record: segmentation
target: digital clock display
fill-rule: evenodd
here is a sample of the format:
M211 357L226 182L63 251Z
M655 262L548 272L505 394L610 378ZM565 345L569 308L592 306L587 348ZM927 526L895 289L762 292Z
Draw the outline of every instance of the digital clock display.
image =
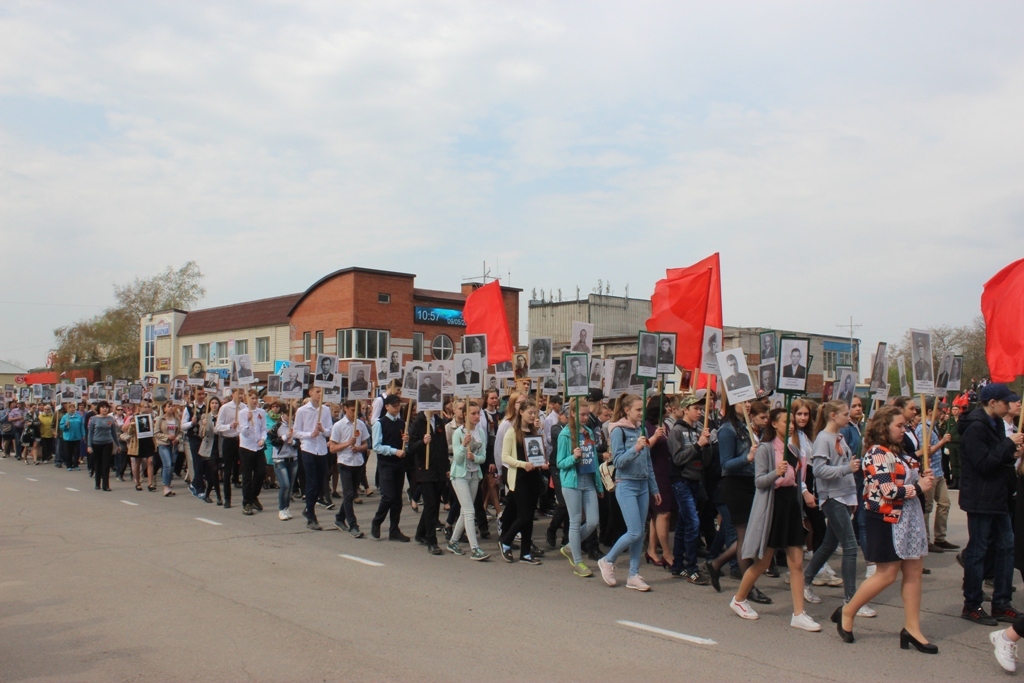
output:
M433 324L450 326L465 327L465 322L462 316L462 311L454 309L427 307L417 307L414 307L414 321L418 323Z

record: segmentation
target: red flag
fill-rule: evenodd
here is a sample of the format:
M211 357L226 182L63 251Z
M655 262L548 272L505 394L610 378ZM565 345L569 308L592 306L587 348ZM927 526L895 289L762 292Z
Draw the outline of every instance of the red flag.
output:
M652 315L646 322L647 331L672 332L677 335L676 354L676 365L686 369L700 366L704 327L708 311L709 296L713 273L712 269L706 267L702 270L683 273L673 279L662 279L657 282L652 299Z
M1024 258L1005 267L985 284L981 300L981 306L986 325L986 357L992 381L1003 383L1011 382L1024 373Z
M706 269L711 268L712 272L708 298L707 312L704 325L711 327L723 328L723 319L719 253L717 252L689 267L670 269L666 271L667 279L672 280L683 276L689 273L702 272ZM699 365L699 360L698 362L692 365Z
M466 334L487 334L488 365L512 360L513 348L500 282L496 280L478 288L468 295L463 310L463 318L466 323Z

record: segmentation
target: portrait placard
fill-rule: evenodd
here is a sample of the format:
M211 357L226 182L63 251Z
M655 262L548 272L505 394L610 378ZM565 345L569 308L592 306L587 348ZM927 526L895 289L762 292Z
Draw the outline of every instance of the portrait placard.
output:
M552 396L560 394L562 388L561 375L557 367L553 367L549 376L543 379L541 390L542 395L547 396ZM541 381L540 377L537 381Z
M890 384L887 383L885 387L881 391L877 392L872 396L873 400L879 401L884 403L888 398L890 389Z
M268 375L266 395L267 397L276 398L280 397L281 393L282 380L281 375L273 374Z
M350 362L348 369L348 391L347 398L350 400L369 400L371 397L371 385L369 378L373 371L373 366L363 363L358 363Z
M952 351L945 351L942 355L939 366L939 371L935 380L935 385L936 393L944 393L948 391L948 385L952 370L954 355Z
M583 397L588 395L590 387L590 379L587 372L587 362L588 354L584 352L575 352L566 354L563 360L565 376L566 397Z
M657 333L644 332L642 331L638 333L636 370L635 373L639 377L647 379L656 379L658 375L658 345L659 337Z
M597 359L595 358L590 360L589 379L588 386L592 389L601 389L603 385L605 362L603 359Z
M872 366L872 373L869 387L871 392L875 393L883 390L888 381L888 372L887 343L879 341Z
M552 363L552 338L548 337L531 339L529 343L529 376L543 378L550 374Z
M424 411L439 411L443 409L443 401L442 386L443 382L441 373L434 371L423 371L417 373L416 384L417 382L417 392L416 396L417 404L417 410Z
M917 394L930 395L935 394L931 333L927 331L911 329L912 373L913 389Z
M317 354L315 367L316 371L313 381L313 386L324 388L332 388L338 384L335 377L337 370L337 356L328 354ZM364 377L364 382L369 374L365 365L359 365L363 369ZM351 376L351 363L350 365L350 378Z
M901 355L897 357L897 367L899 378L901 395L906 396L911 396L911 390L907 378L904 357Z
M484 392L494 390L498 392L499 397L501 396L502 390L500 378L495 374L485 374Z
M823 383L822 394L822 402L827 402L833 400L834 393L835 387L835 382L830 380Z
M403 353L397 350L392 350L387 357L387 380L401 379L403 368Z
M779 373L778 382L778 390L783 393L806 393L808 369L810 361L809 351L810 339L805 337L782 336L779 343L782 366Z
M205 379L203 385L206 390L213 392L219 392L223 381L221 376L219 373L211 372L206 372Z
M717 366L721 368L726 395L730 404L736 405L742 402L755 399L757 394L749 375L744 352L742 348L735 348L716 353Z
M74 378L74 384L81 392L86 393L88 390L88 380L82 377ZM154 384L155 382L155 378L152 378Z
M129 402L133 404L139 404L142 400L144 392L144 386L140 383L134 383L129 385L128 390Z
M856 374L853 369L845 367L837 370L836 388L834 391L834 399L843 401L848 405L852 405L852 399L856 392Z
M717 353L721 350L722 333L722 329L705 326L703 336L702 349L701 372L708 375L714 375L718 374L719 370L717 363Z
M158 384L153 389L153 401L159 405L168 401L170 397L170 393L168 385L164 384Z
M486 367L487 351L487 334L474 334L472 335L467 335L462 338L462 354L475 354L480 356L485 360L484 364ZM462 367L457 362L457 366Z
M455 396L466 397L479 397L482 392L482 371L483 357L476 353L467 353L455 354L454 363L456 370L453 392Z
M680 375L679 392L688 392L692 389L693 383L693 371L689 370L681 370ZM673 382L670 381L665 384L670 384Z
M516 379L520 379L528 376L528 354L520 352L513 355L513 361L514 365L513 376Z
M535 435L534 436L524 436L524 448L528 461L535 467L542 467L546 462L544 443L544 437Z
M138 439L153 437L153 427L152 416L148 414L138 414L134 416L136 435Z
M760 389L769 394L774 393L777 387L777 365L774 359L761 363L758 367L758 380Z
M418 375L427 370L427 364L421 361L408 361L405 365L402 388L400 394L401 398L412 400L417 400Z
M305 385L305 367L296 365L282 368L281 373L281 377L280 398L289 399L301 399L302 397Z
M610 359L606 361L605 374L605 387L604 391L607 397L612 400L623 394L628 393L630 389L630 381L632 373L632 365L635 360L633 357L625 358Z
M776 336L773 330L762 331L759 335L759 352L760 362L762 365L768 362L777 360L776 343Z
M514 378L513 362L510 360L501 362L495 364L495 375L502 379Z
M955 355L953 358L949 379L947 386L947 391L957 392L961 391L963 359L963 356Z
M658 333L658 346L657 369L658 374L674 374L676 370L676 353L677 335L674 333Z
M189 361L188 384L202 386L204 382L206 374L206 367L202 360L195 358Z
M585 353L589 355L593 352L593 345L594 325L586 322L575 321L572 322L570 339L571 343L570 351L574 353Z

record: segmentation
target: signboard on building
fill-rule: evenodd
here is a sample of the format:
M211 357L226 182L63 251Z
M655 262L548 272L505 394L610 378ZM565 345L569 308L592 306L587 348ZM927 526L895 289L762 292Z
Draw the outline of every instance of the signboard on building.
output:
M431 307L424 307L416 306L414 309L414 322L419 323L433 324L462 327L466 326L461 310Z
M154 335L158 337L163 336L170 336L171 332L171 323L165 319L161 319L154 325L153 330Z
M170 370L171 360L170 358L156 358L156 368L158 371L165 370Z

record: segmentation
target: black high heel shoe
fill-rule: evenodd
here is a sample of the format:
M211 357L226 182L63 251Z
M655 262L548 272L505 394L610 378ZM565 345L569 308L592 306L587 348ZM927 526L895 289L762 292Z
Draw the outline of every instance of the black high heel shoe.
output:
M846 631L842 625L842 618L843 604L836 608L836 609L831 616L831 621L837 625L837 631L843 642L850 644L854 643L855 639L852 631Z
M904 650L908 650L912 644L918 652L928 654L938 654L938 647L930 643L921 643L915 638L904 628L900 634L900 647Z

